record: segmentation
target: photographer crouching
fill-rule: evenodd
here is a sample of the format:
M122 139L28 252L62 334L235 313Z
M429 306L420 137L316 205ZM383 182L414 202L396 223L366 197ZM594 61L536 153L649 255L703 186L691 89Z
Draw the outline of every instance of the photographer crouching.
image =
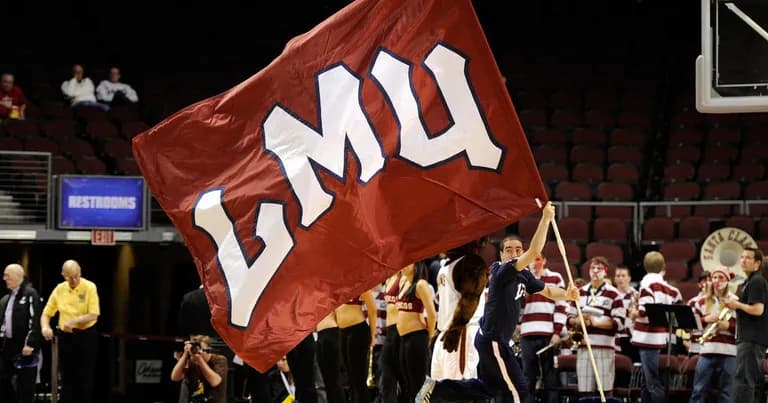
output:
M189 392L189 403L198 403L207 402L214 403L227 403L227 389L226 385L228 368L227 359L222 355L211 352L210 337L202 335L193 335L184 344L184 351L171 372L171 381L184 381L187 385Z

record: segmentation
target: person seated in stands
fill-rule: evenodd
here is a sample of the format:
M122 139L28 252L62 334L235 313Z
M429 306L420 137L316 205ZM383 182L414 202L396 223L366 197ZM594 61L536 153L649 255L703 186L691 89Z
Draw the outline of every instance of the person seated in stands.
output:
M72 107L89 106L99 107L105 111L109 109L108 105L97 102L95 95L93 82L89 78L84 76L84 68L79 64L75 64L72 68L72 78L63 82L61 88L63 94L70 103Z
M25 119L25 112L27 105L27 100L25 95L21 88L15 85L14 79L14 75L9 73L3 73L0 77L0 120L9 118L12 119Z
M100 82L96 89L96 97L99 102L110 105L112 107L122 105L130 105L138 102L138 96L135 90L129 85L120 81L121 77L120 69L116 67L111 67L109 71L109 79Z

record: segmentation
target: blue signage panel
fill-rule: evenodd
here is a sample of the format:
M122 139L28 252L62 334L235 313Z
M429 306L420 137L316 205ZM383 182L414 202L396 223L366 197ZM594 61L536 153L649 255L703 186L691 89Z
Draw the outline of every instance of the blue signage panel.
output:
M60 177L58 227L64 229L133 229L140 230L145 228L146 189L143 177L71 176L65 175Z

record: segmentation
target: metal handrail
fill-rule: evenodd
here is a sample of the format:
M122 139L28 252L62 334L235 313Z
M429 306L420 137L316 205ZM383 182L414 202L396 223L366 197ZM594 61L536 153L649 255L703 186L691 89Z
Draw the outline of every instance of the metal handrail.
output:
M739 206L739 214L743 215L745 211L745 205L747 201L743 200L712 200L710 201L665 201L643 202L638 202L640 210L637 218L638 222L638 230L641 231L644 221L643 209L647 207L657 207L666 206L666 216L671 217L671 208L674 206L704 206L727 205ZM637 239L643 239L640 235Z
M638 202L618 201L602 201L598 202L582 201L564 201L564 211L565 216L568 216L568 210L570 206L614 207L633 207L632 220L633 229L632 227L633 240L636 244L640 242L639 234L638 219L639 211Z
M742 214L749 216L750 214L750 206L753 205L764 205L768 204L768 200L745 200L744 203L744 213Z

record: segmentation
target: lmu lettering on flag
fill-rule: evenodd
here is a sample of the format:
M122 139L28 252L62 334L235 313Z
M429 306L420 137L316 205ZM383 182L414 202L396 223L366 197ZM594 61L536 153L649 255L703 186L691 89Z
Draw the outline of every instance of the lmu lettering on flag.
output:
M214 326L234 351L255 368L265 370L313 330L317 322L339 305L369 289L408 263L431 256L503 227L537 210L536 197L545 203L546 194L520 125L470 1L406 0L356 1L306 34L291 40L282 54L265 69L229 91L186 108L134 139L134 153L155 197L180 231L194 258L211 306Z

